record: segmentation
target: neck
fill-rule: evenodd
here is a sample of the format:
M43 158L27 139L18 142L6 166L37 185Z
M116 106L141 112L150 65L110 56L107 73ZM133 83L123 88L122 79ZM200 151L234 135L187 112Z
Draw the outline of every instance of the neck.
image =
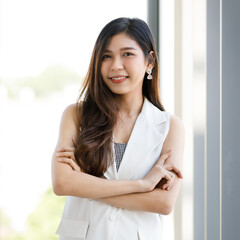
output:
M144 97L142 94L138 96L129 95L119 96L118 99L119 113L122 114L130 116L134 116L138 115L141 111L144 99Z

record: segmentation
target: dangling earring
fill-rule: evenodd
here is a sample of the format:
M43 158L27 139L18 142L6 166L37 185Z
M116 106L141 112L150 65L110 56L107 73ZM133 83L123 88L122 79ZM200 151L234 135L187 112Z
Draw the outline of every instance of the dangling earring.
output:
M152 74L151 76L152 70L151 69L147 69L148 76L147 77L148 80L152 80L153 79Z

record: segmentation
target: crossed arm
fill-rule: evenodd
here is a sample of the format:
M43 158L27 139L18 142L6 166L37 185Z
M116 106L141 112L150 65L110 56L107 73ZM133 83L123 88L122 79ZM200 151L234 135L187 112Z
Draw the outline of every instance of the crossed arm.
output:
M81 197L92 198L102 201L113 206L130 210L136 210L168 214L172 211L180 188L181 182L180 178L181 176L182 162L184 142L184 132L182 123L178 118L172 117L171 120L169 133L164 143L161 156L158 162L150 172L143 179L122 181L99 178L82 172L73 159L73 154L74 145L72 139L77 133L76 125L75 106L73 105L66 109L63 115L61 123L58 142L52 158L52 179L54 192L58 195L69 195ZM161 179L167 179L168 181L161 188L156 186ZM173 152L166 150L173 149ZM66 158L67 155L72 158Z

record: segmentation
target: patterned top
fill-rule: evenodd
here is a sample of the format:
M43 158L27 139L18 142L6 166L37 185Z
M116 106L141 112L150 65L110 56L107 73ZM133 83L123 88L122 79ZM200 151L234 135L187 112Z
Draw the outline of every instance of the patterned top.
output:
M115 158L117 172L119 168L124 154L127 144L128 143L116 143L114 142Z

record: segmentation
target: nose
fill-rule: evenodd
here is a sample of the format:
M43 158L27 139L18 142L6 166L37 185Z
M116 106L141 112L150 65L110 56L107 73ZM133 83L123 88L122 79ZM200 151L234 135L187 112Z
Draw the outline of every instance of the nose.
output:
M124 66L122 61L120 57L115 57L112 62L111 69L112 71L119 70L120 70L124 69Z

